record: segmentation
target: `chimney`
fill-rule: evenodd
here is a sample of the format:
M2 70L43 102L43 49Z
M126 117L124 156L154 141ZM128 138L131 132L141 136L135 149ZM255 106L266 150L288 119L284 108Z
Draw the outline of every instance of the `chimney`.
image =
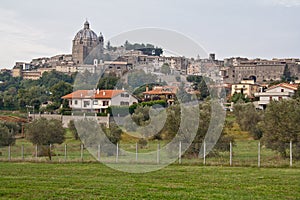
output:
M146 87L146 92L149 92L149 88L147 84Z
M99 89L97 89L97 94L99 94Z
M107 95L106 94L104 90L103 92L103 96Z

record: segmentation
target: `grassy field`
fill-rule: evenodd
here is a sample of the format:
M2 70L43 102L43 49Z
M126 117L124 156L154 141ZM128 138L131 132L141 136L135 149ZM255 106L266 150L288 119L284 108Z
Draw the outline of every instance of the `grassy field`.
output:
M100 164L93 163L85 164L76 163L68 164L49 164L27 163L10 163L2 162L0 165L0 198L7 199L15 198L24 199L273 199L300 199L300 169L280 169L270 168L266 169L250 168L243 168L184 166L172 165L159 171L145 174L131 174L115 171Z

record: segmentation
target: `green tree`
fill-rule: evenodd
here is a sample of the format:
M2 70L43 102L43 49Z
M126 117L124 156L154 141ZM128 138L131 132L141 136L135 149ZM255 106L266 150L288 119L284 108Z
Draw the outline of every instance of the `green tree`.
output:
M144 126L148 124L149 122L150 117L149 114L150 107L146 106L145 107L141 106L138 106L135 110L133 114L132 115L132 120L139 126Z
M25 126L25 133L28 140L34 144L39 145L43 145L42 147L43 151L42 151L41 155L48 155L50 160L51 160L51 154L49 146L51 144L62 144L65 140L65 131L64 129L61 121L53 119L49 120L45 118L40 118Z
M20 89L18 92L18 96L19 106L21 109L25 109L26 107L26 105L33 106L34 106L35 110L38 110L41 104L42 103L47 101L50 100L50 96L48 91L47 90L44 86L33 86L33 87L26 89Z
M236 121L239 125L242 131L247 131L251 133L254 139L259 139L263 136L262 135L261 129L259 123L263 118L263 111L257 111L253 103L249 103L245 104L241 103L238 103L234 105L234 109L233 109L236 119Z
M288 82L292 81L291 73L289 68L287 64L286 63L284 70L282 78L282 81L287 81Z
M199 124L197 133L192 143L186 153L185 156L189 156L198 157L202 149L203 142L207 133L208 129L211 124L210 123L211 119L215 119L215 122L220 122L223 120L218 120L219 117L220 119L220 113L223 112L222 107L218 105L218 108L214 108L220 112L216 112L216 110L213 114L211 111L211 106L212 102L206 101L199 105L200 114L199 117ZM233 137L229 136L227 131L223 131L226 129L223 129L220 136L217 141L215 147L210 153L211 156L216 155L220 152L227 151L229 150L229 143L230 141L234 143L234 141ZM215 124L210 128L214 129L218 129L219 127L223 127L224 124ZM208 138L207 143L212 143L211 139L214 140L217 138ZM230 123L228 123L224 122L228 129L229 127L230 129ZM217 107L217 104L214 104L215 107Z
M50 72L44 72L42 76L38 81L40 85L44 86L46 88L50 88L55 85L61 81L63 81L72 84L74 80L73 80L72 76L67 75L61 72L59 72L54 70Z
M203 76L201 76L191 75L187 77L187 81L193 83L193 88L194 90L198 90L200 93L199 99L202 100L203 100L210 96L209 88L208 87L206 83L206 81L211 81L211 80L207 78L205 79L204 80Z
M202 77L202 81L201 79L200 83L198 83L198 86L197 86L200 93L200 100L203 100L207 98L208 96L209 98L210 93L206 83L204 79Z
M73 91L72 86L72 85L66 82L62 81L60 81L60 82L51 87L50 90L51 94L50 99L54 102L60 104L61 104L63 100L62 101L61 97L72 92Z
M238 102L240 103L244 103L242 102L246 103L250 102L250 99L243 94L241 93L235 93L231 98L231 102L238 103Z
M300 102L297 100L284 100L282 101L274 101L269 104L265 112L265 117L262 125L263 135L262 141L263 141L266 147L279 152L283 157L287 157L287 153L289 148L289 142L292 141L296 147L293 153L295 159L300 159L299 143L300 139Z
M296 92L295 93L293 97L295 99L300 99L300 85L299 85Z
M180 106L178 105L173 105L167 108L167 119L163 130L161 134L161 138L169 140L173 138L174 138L178 131L180 126L181 119L180 110Z
M68 122L68 127L75 139L75 140L79 140L79 135L77 129L75 125L74 120L70 120L69 124Z
M4 123L0 123L0 146L7 146L15 144L15 133L12 129L8 129L10 128Z
M109 128L105 128L103 129L105 133L108 138L113 144L117 144L121 139L121 136L123 132L121 128L115 123L110 123Z
M98 83L97 88L99 88L101 90L111 90L115 88L116 87L119 80L119 78L115 76L109 75L110 76L106 76L102 78L101 77Z

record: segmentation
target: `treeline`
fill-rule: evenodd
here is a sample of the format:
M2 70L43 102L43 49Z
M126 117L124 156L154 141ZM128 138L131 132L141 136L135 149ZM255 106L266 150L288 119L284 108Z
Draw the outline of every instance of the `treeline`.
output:
M131 44L130 42L126 41L125 42L124 46L126 50L138 50L143 52L143 54L148 55L150 55L161 56L161 55L163 52L164 51L160 48L153 46L155 45L150 44L146 44L140 43L142 44L137 43Z
M0 91L0 110L21 110L25 111L29 107L33 108L37 111L43 103L52 102L47 109L52 110L58 109L62 102L61 97L66 94L72 92L72 85L74 81L74 76L69 76L65 74L55 71L45 72L41 78L37 80L25 80L21 78L16 78L12 77L10 73L6 72L0 74L0 79L3 83L1 84Z
M234 112L236 119L236 121L239 125L242 131L247 131L251 134L253 138L257 140L261 140L266 147L278 152L279 152L282 157L286 158L288 155L289 148L289 143L292 142L295 150L293 153L295 159L300 159L300 101L299 97L294 99L278 101L272 101L267 107L266 111L260 110L256 110L252 103L241 103L235 104L234 108Z
M225 122L225 128L221 131L220 135L217 139L212 136L205 138L209 129L211 119L216 121L210 128L213 128L216 132L218 128L223 127L222 120L215 120L219 118L222 111L222 106L219 107L220 112L216 112L212 112L212 101L205 101L199 105L199 119L189 119L197 109L189 109L183 112L189 116L183 116L182 107L179 105L168 106L165 110L165 115L161 113L164 105L161 105L159 100L155 105L153 108L146 104L139 104L135 109L133 113L125 118L123 127L126 132L136 132L140 134L139 145L143 147L147 145L149 141L155 140L170 141L176 137L177 143L180 141L185 144L191 142L191 144L186 152L184 156L189 157L198 157L203 149L203 142L212 143L216 142L216 146L210 153L211 156L215 156L224 151L229 151L229 143L234 142L234 138L229 135L228 132L232 127L232 123ZM193 126L198 123L198 129L196 129L195 137L191 136L189 131L182 131L182 123L190 123L183 126Z

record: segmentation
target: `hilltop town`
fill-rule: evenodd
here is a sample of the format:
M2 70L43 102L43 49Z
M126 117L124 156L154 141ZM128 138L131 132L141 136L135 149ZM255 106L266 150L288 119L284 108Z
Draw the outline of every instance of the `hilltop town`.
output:
M214 53L210 53L207 58L189 58L182 56L164 56L162 49L150 44L131 44L127 41L121 47L112 47L109 40L106 46L102 32L98 35L92 30L88 21L83 24L83 28L76 33L72 43L72 54L56 55L52 57L35 58L30 62L17 62L12 70L4 70L11 73L13 77L21 77L25 80L39 80L45 72L57 71L69 75L76 73L83 73L87 71L92 74L113 74L117 77L121 77L127 72L134 69L140 69L149 74L162 75L162 66L167 67L165 74L184 77L193 76L200 76L213 78L216 76L221 77L222 85L226 90L229 96L228 99L238 93L245 95L249 99L258 101L257 107L264 109L267 103L266 98L281 99L290 97L297 87L295 84L299 83L300 71L300 59L296 58L284 58L268 60L258 58L252 59L238 57L228 58L219 61ZM277 93L268 95L264 93L270 84L279 83L284 81L288 84L279 86L283 94ZM285 89L289 91L288 93L284 92Z

